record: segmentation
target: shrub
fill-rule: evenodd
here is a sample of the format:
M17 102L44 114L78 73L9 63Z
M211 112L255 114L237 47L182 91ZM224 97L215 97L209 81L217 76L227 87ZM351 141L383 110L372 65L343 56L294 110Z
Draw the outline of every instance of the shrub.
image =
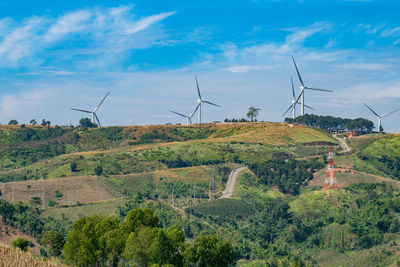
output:
M11 242L11 247L15 249L18 248L22 250L22 251L26 251L30 243L29 241L22 237L19 237L15 239Z

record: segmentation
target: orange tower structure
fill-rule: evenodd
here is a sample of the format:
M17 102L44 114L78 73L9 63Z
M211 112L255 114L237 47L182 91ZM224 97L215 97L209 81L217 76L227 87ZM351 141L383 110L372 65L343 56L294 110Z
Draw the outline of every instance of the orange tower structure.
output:
M323 189L338 189L337 180L335 173L335 166L333 162L333 147L331 146L329 150L328 162L328 166L327 168L325 181L323 187Z

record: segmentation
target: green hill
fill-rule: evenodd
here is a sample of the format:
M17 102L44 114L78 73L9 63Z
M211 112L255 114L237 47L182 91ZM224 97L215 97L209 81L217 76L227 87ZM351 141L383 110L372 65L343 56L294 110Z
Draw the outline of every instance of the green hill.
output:
M190 241L202 235L216 235L229 241L233 245L234 258L238 266L287 266L291 265L356 266L360 263L364 266L389 265L398 262L396 248L400 241L400 194L398 177L399 135L368 135L349 139L349 143L353 150L345 155L335 155L334 160L343 171L337 174L340 190L322 190L328 146L337 144L337 140L320 129L276 123L228 123L224 124L111 127L89 129L68 127L14 126L0 126L0 188L2 195L0 211L7 222L40 239L47 230L58 231L65 236L76 219L94 214L115 215L123 219L130 210L138 207L151 208L158 217L160 226L164 229L176 224ZM230 172L241 166L249 166L238 175L231 199L218 199L225 187ZM30 203L9 205L12 200Z

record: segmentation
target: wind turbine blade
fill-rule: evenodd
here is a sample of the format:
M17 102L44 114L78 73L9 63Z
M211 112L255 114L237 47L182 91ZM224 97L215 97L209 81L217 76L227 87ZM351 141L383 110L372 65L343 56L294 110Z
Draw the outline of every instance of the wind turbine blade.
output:
M310 109L315 111L315 109L309 106L304 104L304 106Z
M300 93L295 102L295 104L299 104L299 100L304 92L304 88Z
M201 102L205 103L219 107L222 107L219 105L215 104L208 101L203 101Z
M291 84L292 88L293 100L295 100L296 99L294 87L293 82L293 80L291 76Z
M305 87L305 89L319 91L329 92L333 92L335 91L325 89L315 88L309 87Z
M72 110L83 112L87 113L91 113L89 114L94 113L92 111L82 110L80 109L70 108Z
M295 61L293 57L292 58L293 62L295 66L295 67L299 80L303 87L304 87L304 83L302 79L298 69Z
M99 127L101 127L101 125L99 119L96 114L97 113L93 113L97 122Z
M110 93L110 91L108 91L108 92L98 105L93 112L96 112L102 104L106 98Z
M199 108L200 104L200 102L196 107L194 111L189 115L190 118L194 115Z
M364 103L363 103L372 113L378 117L380 117L378 114L367 105Z
M294 104L293 104L283 113L282 117L284 117L286 113L290 110L294 108Z
M396 109L396 110L386 114L382 115L381 118L388 116L400 110L400 108L398 109Z
M201 101L202 99L200 92L199 86L196 74L195 76L196 84L199 98Z
M189 117L185 115L181 113L180 113L170 110L169 111L173 113L174 113L183 117Z

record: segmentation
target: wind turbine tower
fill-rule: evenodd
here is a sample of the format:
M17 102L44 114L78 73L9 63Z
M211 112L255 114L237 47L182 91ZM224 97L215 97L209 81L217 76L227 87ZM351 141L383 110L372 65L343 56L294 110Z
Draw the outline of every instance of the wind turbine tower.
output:
M173 113L186 118L187 120L187 125L192 124L192 118L194 114L195 114L199 107L199 105L197 105L194 111L188 115L185 115L181 113L170 110L169 111Z
M95 123L95 118L98 124L100 128L101 126L99 119L96 114L97 111L100 107L106 98L110 93L110 90L101 101L95 108L93 111L83 110L82 109L70 108L73 110L82 112L86 113L91 114L91 120L94 125Z
M378 132L381 132L381 122L382 118L386 117L400 110L400 108L393 111L392 112L381 115L378 115L374 110L364 103L363 102L364 106L365 106L377 117L378 121Z
M283 117L291 108L292 110L292 115L293 121L296 117L296 113L295 111L296 109L296 105L300 104L296 99L294 87L293 82L292 76L291 78L292 96L293 96L292 101L290 107L286 110L282 116ZM303 105L306 107L312 110L316 110L315 109L307 105Z
M201 107L203 103L209 104L212 105L219 107L222 107L218 105L208 101L204 100L203 100L201 95L197 78L196 74L195 76L196 83L197 89L197 90L199 98L197 101L198 104L196 108L197 109L199 110L198 115L198 123L201 124Z
M297 99L296 101L297 103L299 99L301 96L301 116L305 115L304 114L305 100L305 90L323 91L326 92L332 92L334 91L324 89L309 87L305 85L303 81L299 71L297 67L296 63L293 57L292 58L293 62L297 73L300 84L301 84L300 89L300 94Z

